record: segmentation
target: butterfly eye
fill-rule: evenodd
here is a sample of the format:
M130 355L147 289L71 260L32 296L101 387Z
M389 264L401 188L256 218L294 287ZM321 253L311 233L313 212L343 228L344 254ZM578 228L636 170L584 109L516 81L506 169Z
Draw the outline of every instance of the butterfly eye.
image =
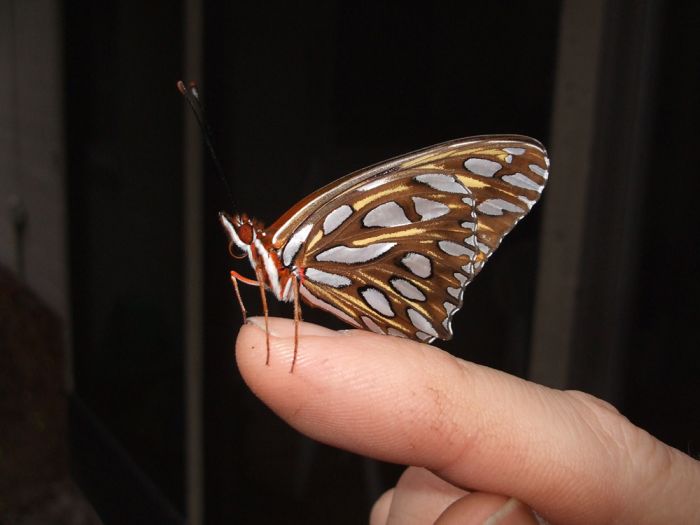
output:
M240 225L237 229L237 233L240 240L244 243L249 245L253 243L255 237L253 228L249 223L245 223Z

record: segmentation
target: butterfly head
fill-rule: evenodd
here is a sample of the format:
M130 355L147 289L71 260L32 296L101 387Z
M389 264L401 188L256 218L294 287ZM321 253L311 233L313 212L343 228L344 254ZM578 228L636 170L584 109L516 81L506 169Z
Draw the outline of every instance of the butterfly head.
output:
M243 258L250 255L250 249L258 237L262 235L262 225L254 219L249 217L245 214L235 214L232 216L220 211L219 219L226 232L229 239L229 251L232 256L236 258Z

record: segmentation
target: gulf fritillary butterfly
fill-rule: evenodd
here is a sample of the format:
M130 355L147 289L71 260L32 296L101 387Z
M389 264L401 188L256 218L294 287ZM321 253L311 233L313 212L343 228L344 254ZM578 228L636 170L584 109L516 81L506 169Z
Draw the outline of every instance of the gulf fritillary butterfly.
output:
M545 149L537 140L522 136L480 136L449 141L385 161L347 175L304 198L268 227L244 214L218 215L229 239L229 252L235 247L240 253L239 258L248 258L256 276L256 281L231 271L231 278L245 320L246 313L237 282L259 286L267 328L266 290L279 300L294 303L295 347L290 373L296 361L301 298L310 305L327 311L356 328L427 342L452 338L452 318L461 307L464 289L475 277L509 231L537 202L547 181L549 162ZM269 333L267 329L267 361L269 365Z

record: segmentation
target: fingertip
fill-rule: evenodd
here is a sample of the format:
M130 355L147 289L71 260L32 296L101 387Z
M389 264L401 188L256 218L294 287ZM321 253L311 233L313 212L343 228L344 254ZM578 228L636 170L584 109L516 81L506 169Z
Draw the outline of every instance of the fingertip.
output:
M443 512L435 523L437 525L537 525L538 521L530 509L516 499L494 494L482 493L471 493L455 501Z
M276 317L268 317L266 322L265 318L256 316L248 318L244 326L251 326L256 327L264 332L267 327L271 336L286 338L295 336L295 320ZM332 330L316 324L301 321L298 323L299 329L299 335L334 336L338 335L338 331Z
M383 493L374 504L370 512L369 525L384 525L387 523L392 502L394 497L395 489L392 488Z
M266 320L262 317L250 317L241 328L236 343L236 357L239 368L244 376L251 373L259 373L263 371L261 367L266 364L268 351L266 333L269 333L270 349L270 360L269 365L275 364L275 368L284 368L283 363L288 365L287 371L291 371L291 365L294 358L294 350L295 324L293 320L271 317ZM315 324L300 322L298 328L298 335L300 339L310 336L318 336L327 337L338 336L337 332ZM296 367L304 356L298 351Z
M297 339L295 336L295 321L278 318L269 318L266 326L264 318L253 317L241 328L236 344L236 358L239 370L245 382L260 399L288 422L294 425L292 417L305 402L311 399L317 400L322 392L332 390L344 382L343 378L353 374L360 345L353 341L362 334L344 334L310 323L299 323ZM268 339L266 331L269 335L269 363L266 364L268 355ZM297 343L295 356L295 338Z

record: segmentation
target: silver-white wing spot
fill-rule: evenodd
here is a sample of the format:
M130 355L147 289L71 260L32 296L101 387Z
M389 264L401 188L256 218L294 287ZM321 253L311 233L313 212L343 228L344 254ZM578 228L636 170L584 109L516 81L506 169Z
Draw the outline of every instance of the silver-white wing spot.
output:
M387 298L379 289L371 287L367 287L360 290L360 293L370 307L377 312L387 317L394 317L395 315Z
M468 279L466 276L458 272L455 272L454 274L455 278L459 281L462 286L463 286L467 283Z
M336 288L340 288L351 285L352 281L348 278L344 276L327 272L313 268L306 268L304 274L305 278L317 283L327 285Z
M510 154L505 157L505 162L509 164L513 163L512 162L513 156L514 155Z
M412 252L405 255L402 259L401 263L415 275L422 278L428 278L432 273L432 266L429 258L421 254Z
M493 216L503 215L503 211L514 212L523 212L523 209L514 204L502 199L487 199L478 205L477 209L482 213Z
M453 333L451 324L452 318L453 313L457 311L459 307L448 301L444 301L443 305L445 309L446 315L442 322L443 327L451 334Z
M342 205L328 214L323 223L323 231L326 236L335 230L352 215L353 211L352 207L348 205Z
M506 153L514 155L521 155L525 153L525 149L520 147L507 147L503 149Z
M467 229L472 230L472 231L476 230L476 223L474 222L466 221L461 223L461 227Z
M514 174L503 176L502 179L513 186L525 189L532 190L539 192L543 191L542 190L542 186L535 182L531 179L521 173L514 173Z
M533 205L534 205L536 201L528 199L528 198L523 195L519 195L518 198L519 200L523 202L527 205L528 209L531 209Z
M424 301L427 299L423 292L410 282L404 279L400 278L391 278L390 283L394 289L400 293L403 297L411 300Z
M462 288L448 287L447 290L448 294L459 300L461 298L462 292Z
M417 311L411 308L407 308L407 313L414 327L420 331L433 337L437 337L438 335L435 329L426 317L425 317Z
M403 209L400 205L395 202L391 201L382 204L373 209L366 214L363 220L363 225L367 227L388 227L408 225L412 222L407 218Z
M450 193L469 194L469 192L462 183L456 180L453 176L444 174L423 174L415 177L415 181L425 184L434 189Z
M479 176L487 177L491 177L502 168L501 164L497 162L485 159L477 158L468 158L464 163L465 168L472 173Z
M473 198L471 197L465 197L462 199L462 203L463 202L469 206L474 206L475 202Z
M316 256L316 260L323 262L334 262L346 264L353 264L369 262L379 257L394 247L398 243L392 242L378 243L372 244L362 247L357 247L337 246L320 253Z
M419 197L412 197L416 213L421 216L421 220L425 221L443 216L450 212L450 208L443 203L436 201Z
M472 257L474 253L465 246L461 244L450 241L443 240L438 242L438 245L441 250L449 255L456 256L466 255L471 254Z
M535 164L529 164L529 167L531 171L547 180L548 175L548 171Z
M291 237L283 249L282 256L283 262L285 266L289 266L308 236L313 224L308 224L295 232Z
M366 316L361 316L361 318L364 323L367 327L369 329L373 332L380 334L384 334L383 330L370 318Z

